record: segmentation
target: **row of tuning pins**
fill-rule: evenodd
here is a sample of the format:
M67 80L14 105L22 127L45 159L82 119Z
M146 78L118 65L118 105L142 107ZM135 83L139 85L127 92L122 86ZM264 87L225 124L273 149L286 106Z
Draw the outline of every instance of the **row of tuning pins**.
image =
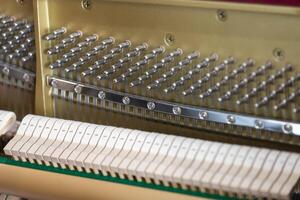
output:
M115 41L114 37L109 37L102 40L98 42L98 35L94 34L85 38L81 42L75 43L82 35L82 32L78 31L70 34L53 47L47 50L48 55L53 55L58 54L64 52L70 45L75 44L73 47L63 54L61 58L60 58L50 65L50 69L65 67L65 73L73 72L81 69L86 64L91 60L96 58L105 52L107 53L99 58L90 66L86 69L81 72L81 75L85 77L85 76L94 75L107 64L111 61L127 52L123 57L119 59L108 69L104 71L99 75L97 75L97 79L102 80L110 77L127 63L129 63L143 52L148 49L148 43L143 43L135 47L130 51L129 50L132 45L129 40L119 43L115 45ZM45 36L44 38L47 40L54 40L59 38L66 33L66 28L60 28ZM82 55L79 59L67 67L66 64L76 57L78 55Z
M34 28L33 24L24 19L17 20L14 17L2 15L0 18L0 42L1 46L0 51L0 59L5 62L15 64L22 67L28 64L34 67L35 57L35 40L33 32L34 32Z

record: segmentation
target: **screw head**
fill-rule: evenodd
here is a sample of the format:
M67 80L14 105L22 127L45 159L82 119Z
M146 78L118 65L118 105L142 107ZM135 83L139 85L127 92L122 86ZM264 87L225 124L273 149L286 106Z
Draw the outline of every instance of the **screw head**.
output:
M228 115L227 118L227 123L229 124L233 124L237 121L236 120L235 116L231 115Z
M106 97L106 93L103 91L99 91L98 96L99 99L104 100Z
M75 92L79 94L82 92L82 87L80 85L76 85L74 89Z
M209 119L208 118L208 112L204 111L201 111L199 114L199 118L203 120Z
M24 78L22 79L26 82L29 82L30 80L30 76L26 73L25 73L22 78Z
M24 4L24 0L16 0L17 3L21 5L23 5Z
M288 134L292 133L293 129L293 126L292 125L287 123L288 124L284 124L282 128L284 133L288 133Z
M174 44L175 40L175 36L171 33L166 33L164 40L166 45L170 46Z
M154 102L148 102L147 104L147 108L150 110L154 110L156 106Z
M275 48L273 51L273 55L275 60L277 61L281 61L284 60L285 56L285 53L283 49L279 48Z
M181 108L178 106L174 106L172 110L175 115L180 115L181 113Z
M228 15L226 10L220 9L218 10L217 11L217 19L222 22L224 22L228 19Z
M52 80L50 84L52 87L57 87L58 85L58 84L57 80Z
M260 129L264 128L264 124L263 121L259 120L255 120L254 123L254 125L256 129Z
M90 0L82 0L81 2L82 8L86 10L91 9L92 5L92 1Z
M127 105L130 104L130 98L126 96L125 97L124 96L122 100L123 104Z
M5 67L2 69L2 72L7 76L8 76L10 72L9 68Z

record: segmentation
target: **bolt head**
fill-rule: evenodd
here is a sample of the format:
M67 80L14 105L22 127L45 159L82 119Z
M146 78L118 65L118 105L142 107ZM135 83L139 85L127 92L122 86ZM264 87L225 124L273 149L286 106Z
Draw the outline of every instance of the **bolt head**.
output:
M98 96L99 99L104 100L106 97L106 93L103 91L99 91Z
M284 133L288 133L289 134L293 132L293 126L292 125L287 123L288 124L284 124L282 128Z
M10 72L9 68L5 67L2 69L3 75L4 73L7 77L8 76Z
M260 120L255 120L254 125L256 129L260 129L264 128L264 122Z
M26 82L29 82L30 81L30 77L26 72L23 76L23 80Z
M156 106L154 102L148 102L147 104L147 108L150 110L154 110Z
M227 123L229 124L233 124L237 121L236 120L235 116L231 115L228 115L227 118Z
M82 87L80 85L76 85L76 88L75 86L74 91L78 94L80 94L82 91Z
M181 113L181 108L178 106L174 106L172 110L175 115L180 115Z
M127 105L130 104L130 98L126 96L125 97L124 96L122 100L123 104Z
M208 118L209 115L208 112L204 111L201 111L199 114L199 118L203 120L209 119Z

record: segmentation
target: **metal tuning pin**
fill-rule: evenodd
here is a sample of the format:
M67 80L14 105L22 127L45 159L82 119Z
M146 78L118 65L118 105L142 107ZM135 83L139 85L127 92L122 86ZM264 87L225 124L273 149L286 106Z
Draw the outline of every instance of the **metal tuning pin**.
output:
M175 81L172 85L164 89L165 94L166 93L169 93L176 90L179 87L183 85L184 85L185 82L189 80L196 74L200 73L200 71L208 66L212 62L214 62L219 59L218 54L214 53L209 57L205 58L202 62L194 66L193 69L189 70L189 72L183 76L178 79L180 80Z
M208 82L212 77L217 76L220 71L224 70L227 66L232 64L234 63L234 59L233 57L229 57L229 58L224 60L220 65L218 65L215 67L209 72L201 78L195 83L194 83L187 89L182 92L183 95L186 96L191 94L202 87L203 83Z
M291 77L284 83L277 86L275 90L271 91L271 93L267 96L263 97L261 100L254 104L257 108L265 105L269 103L269 101L273 100L278 94L283 92L286 88L292 86L296 81L300 80L300 72L296 74L296 76Z
M26 63L30 61L33 61L35 58L36 52L34 51L30 51L32 52L28 52L27 56L23 57L22 57L21 61L22 63Z
M288 102L294 101L300 94L300 88L297 89L293 92L286 98L281 101L276 105L272 108L274 108L274 110L278 110L285 107L290 103Z
M118 46L114 48L109 51L109 54L104 55L100 60L95 61L94 65L91 66L86 70L81 73L82 76L86 76L90 75L95 74L98 69L99 69L109 61L113 59L118 55L125 49L130 47L131 46L131 42L128 40L126 40L126 41L117 45Z
M293 112L296 113L300 113L300 107L297 107L293 109Z
M246 71L248 67L252 67L254 65L255 61L252 59L248 59L238 67L230 72L229 73L229 74L225 76L218 82L213 86L211 87L205 92L199 95L199 99L200 97L202 99L210 96L215 92L219 91L222 86L226 84L231 80L235 78L237 75L242 73Z
M67 32L67 29L65 27L61 27L61 28L55 30L51 33L44 36L44 39L48 41L57 39L58 38Z
M268 70L272 68L272 64L269 60L267 63L259 67L256 71L249 73L246 77L236 84L228 91L222 96L218 98L219 103L220 102L223 102L230 99L233 95L238 94L238 93L242 87L243 89L249 83L255 80L255 78L262 75Z
M288 64L286 66L276 71L275 74L273 74L267 77L268 78L264 81L261 81L257 86L257 87L251 89L249 93L246 94L236 101L237 104L242 104L249 101L250 99L251 98L258 94L259 92L263 90L269 85L273 83L274 83L274 81L281 77L287 72L292 70L292 65Z
M112 48L109 52L112 54L117 54L121 53L124 49L129 48L131 46L131 42L128 40L127 40L124 42L119 44L114 48Z
M68 46L72 44L79 38L82 36L82 32L81 31L77 31L75 32L74 32L70 34L65 38L61 40L58 44L51 48L47 51L48 55L51 55L59 53Z
M178 71L182 70L185 66L189 65L192 61L198 58L199 58L200 54L198 51L196 51L187 55L183 60L179 61L177 65L173 66L168 72L166 72L159 78L152 83L147 86L147 89L150 90L161 86L162 83L167 81L170 77L174 76Z
M148 44L144 43L143 44L136 47L131 51L126 54L125 57L124 57L120 59L114 64L112 66L110 69L106 70L101 74L98 76L96 77L100 80L107 78L111 75L115 73L116 71L124 66L124 64L128 63L135 57L139 56L141 52L146 50L148 48Z
M176 51L171 52L163 58L158 63L154 64L152 68L147 71L136 80L130 83L131 88L132 87L137 86L141 84L146 80L150 79L151 78L153 74L157 73L157 71L165 66L165 65L174 61L175 57L182 55L182 50L178 48L178 49L174 50Z
M151 53L145 55L143 59L137 62L124 73L122 74L118 77L113 80L115 82L113 83L118 83L124 81L134 74L136 72L142 68L142 67L147 65L151 59L152 61L153 59L159 57L157 56L165 52L165 48L161 46L161 47L156 48L151 51Z
M92 50L86 53L85 54L83 57L79 58L79 60L68 67L64 69L67 73L75 71L79 69L85 64L92 58L94 57L99 53L104 50L107 49L108 46L114 43L114 38L110 37L106 39L105 39L100 42L100 45L95 46ZM69 54L69 56L72 56L74 54ZM77 50L76 48L75 50Z

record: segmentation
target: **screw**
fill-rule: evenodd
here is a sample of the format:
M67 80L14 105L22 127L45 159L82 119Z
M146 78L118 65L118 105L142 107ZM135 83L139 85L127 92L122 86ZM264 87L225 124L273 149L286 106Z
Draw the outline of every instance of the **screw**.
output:
M24 0L16 0L18 4L23 5L24 4Z
M227 123L230 124L234 124L236 120L235 118L236 117L232 115L228 115L227 118Z
M165 37L165 41L166 45L170 46L174 44L175 40L175 36L174 35L170 33L166 33Z
M23 76L23 80L26 82L29 82L30 81L30 77L26 72Z
M147 108L150 110L154 110L156 106L154 102L148 102L147 104Z
M91 9L92 4L91 0L82 0L81 4L83 8L83 9L88 10L86 9Z
M262 129L264 127L264 123L260 120L255 120L254 124L256 129Z
M2 69L2 72L7 76L8 76L10 72L9 68L5 67Z
M123 96L122 102L126 105L130 104L130 98L126 96L124 98Z
M104 91L100 91L98 94L99 99L101 99L101 100L105 99L106 95Z
M75 92L79 94L81 93L82 89L83 88L79 85L76 85L76 87L74 89Z
M201 111L199 114L199 118L203 120L206 120L208 117L208 112L204 111Z
M177 106L174 106L176 107L172 107L174 108L172 109L174 114L176 115L180 115L181 113L181 108Z
M285 52L280 48L275 48L273 51L273 55L275 59L275 60L279 61L283 60L285 56Z
M227 20L228 16L227 11L225 10L219 9L221 10L217 10L217 19L220 21L225 22Z
M51 86L54 87L58 87L58 81L56 80L52 80L51 82Z
M293 126L290 124L284 124L282 128L285 134L286 133L292 133L293 130Z

